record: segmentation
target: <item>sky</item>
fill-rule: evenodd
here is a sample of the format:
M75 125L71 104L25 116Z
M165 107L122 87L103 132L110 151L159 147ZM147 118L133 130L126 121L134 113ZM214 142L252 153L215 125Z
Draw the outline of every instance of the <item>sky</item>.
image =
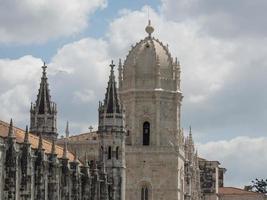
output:
M222 1L206 0L138 0L134 1L116 0L87 0L77 1L55 0L24 0L20 1L12 0L0 0L0 119L6 121L12 117L16 126L24 128L29 122L29 113L30 103L35 101L40 82L42 62L46 62L48 66L48 78L52 100L58 104L58 121L59 133L63 134L65 123L69 121L72 134L88 131L90 125L97 129L97 111L98 101L103 100L109 72L109 64L112 59L117 63L119 58L124 60L131 46L146 36L144 29L149 17L155 29L153 35L169 46L170 51L173 57L178 57L182 70L182 91L184 96L182 108L182 125L186 133L191 124L195 142L200 156L212 160L219 160L222 166L227 168L225 185L242 187L249 184L256 178L266 178L267 154L267 90L267 37L266 18L267 0L226 0Z

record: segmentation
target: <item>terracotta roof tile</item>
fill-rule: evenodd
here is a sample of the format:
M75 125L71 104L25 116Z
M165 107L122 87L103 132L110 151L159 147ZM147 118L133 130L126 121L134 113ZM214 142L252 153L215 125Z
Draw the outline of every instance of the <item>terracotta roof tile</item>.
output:
M256 192L248 191L247 191L243 189L232 187L220 187L219 190L219 195L263 195L261 194Z
M18 143L22 143L24 140L25 131L19 128L13 126L16 137L16 142ZM9 128L9 123L4 122L0 120L0 137L4 137L3 138L7 137ZM39 137L32 134L29 134L29 142L31 143L31 147L35 149L39 148L38 147ZM52 143L44 139L43 140L43 148L45 151L45 153L51 153ZM56 146L56 153L60 159L61 157L62 159L63 152L63 148L57 145ZM70 161L74 161L74 156L72 153L68 152L67 156Z
M82 133L75 135L70 136L68 139L70 141L87 141L85 140L93 141L97 141L98 139L98 135L96 131L94 131L92 132ZM64 141L64 138L60 138L58 141L59 143L63 143L61 142Z

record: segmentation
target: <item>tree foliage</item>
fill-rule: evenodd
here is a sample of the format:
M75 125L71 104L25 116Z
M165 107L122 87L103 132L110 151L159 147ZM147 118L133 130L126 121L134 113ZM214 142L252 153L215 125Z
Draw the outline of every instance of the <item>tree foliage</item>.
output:
M256 177L256 179L252 181L252 183L251 187L252 191L253 191L265 194L266 196L267 194L267 179L257 179Z

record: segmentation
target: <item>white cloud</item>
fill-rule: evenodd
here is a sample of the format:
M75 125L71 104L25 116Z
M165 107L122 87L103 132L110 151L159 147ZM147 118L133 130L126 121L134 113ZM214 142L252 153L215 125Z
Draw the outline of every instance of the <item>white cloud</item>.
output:
M28 114L30 106L31 98L35 92L36 96L40 73L40 67L42 63L41 59L36 58L29 55L28 56L24 56L18 59L13 60L7 59L0 59L0 118L8 121L12 117L15 121L24 122L24 125L27 118L28 120Z
M203 144L199 144L199 151L201 156L209 160L218 160L221 164L221 166L227 168L226 176L225 180L226 186L233 185L241 187L245 184L249 185L253 179L258 178L266 178L267 154L267 137L261 137L257 138L253 137L237 137L230 140L225 140L210 142Z
M96 96L94 91L92 90L84 90L82 91L78 91L74 92L74 99L73 97L74 102L76 102L89 103L93 101L96 101Z
M77 1L55 0L24 0L22 1L11 0L7 1L1 1L0 8L0 43L39 43L47 41L47 40L64 36L68 36L79 33L88 26L88 16L93 13L96 9L105 7L107 3L106 0L87 0Z

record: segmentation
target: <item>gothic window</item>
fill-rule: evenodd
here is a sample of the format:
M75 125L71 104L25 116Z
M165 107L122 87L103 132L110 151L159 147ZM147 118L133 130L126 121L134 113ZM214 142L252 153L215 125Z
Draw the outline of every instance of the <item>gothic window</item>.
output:
M101 150L100 155L102 159L104 156L104 150L103 146L101 146Z
M150 123L146 121L145 123L144 121L143 128L143 145L149 145L150 141Z
M108 159L111 159L112 155L111 145L110 147L109 145L108 150Z
M142 186L141 193L141 200L148 200L148 189L145 185L143 188Z
M109 199L112 199L112 190L111 185L108 185L108 195Z
M116 150L116 158L118 161L119 157L119 147L117 145Z

